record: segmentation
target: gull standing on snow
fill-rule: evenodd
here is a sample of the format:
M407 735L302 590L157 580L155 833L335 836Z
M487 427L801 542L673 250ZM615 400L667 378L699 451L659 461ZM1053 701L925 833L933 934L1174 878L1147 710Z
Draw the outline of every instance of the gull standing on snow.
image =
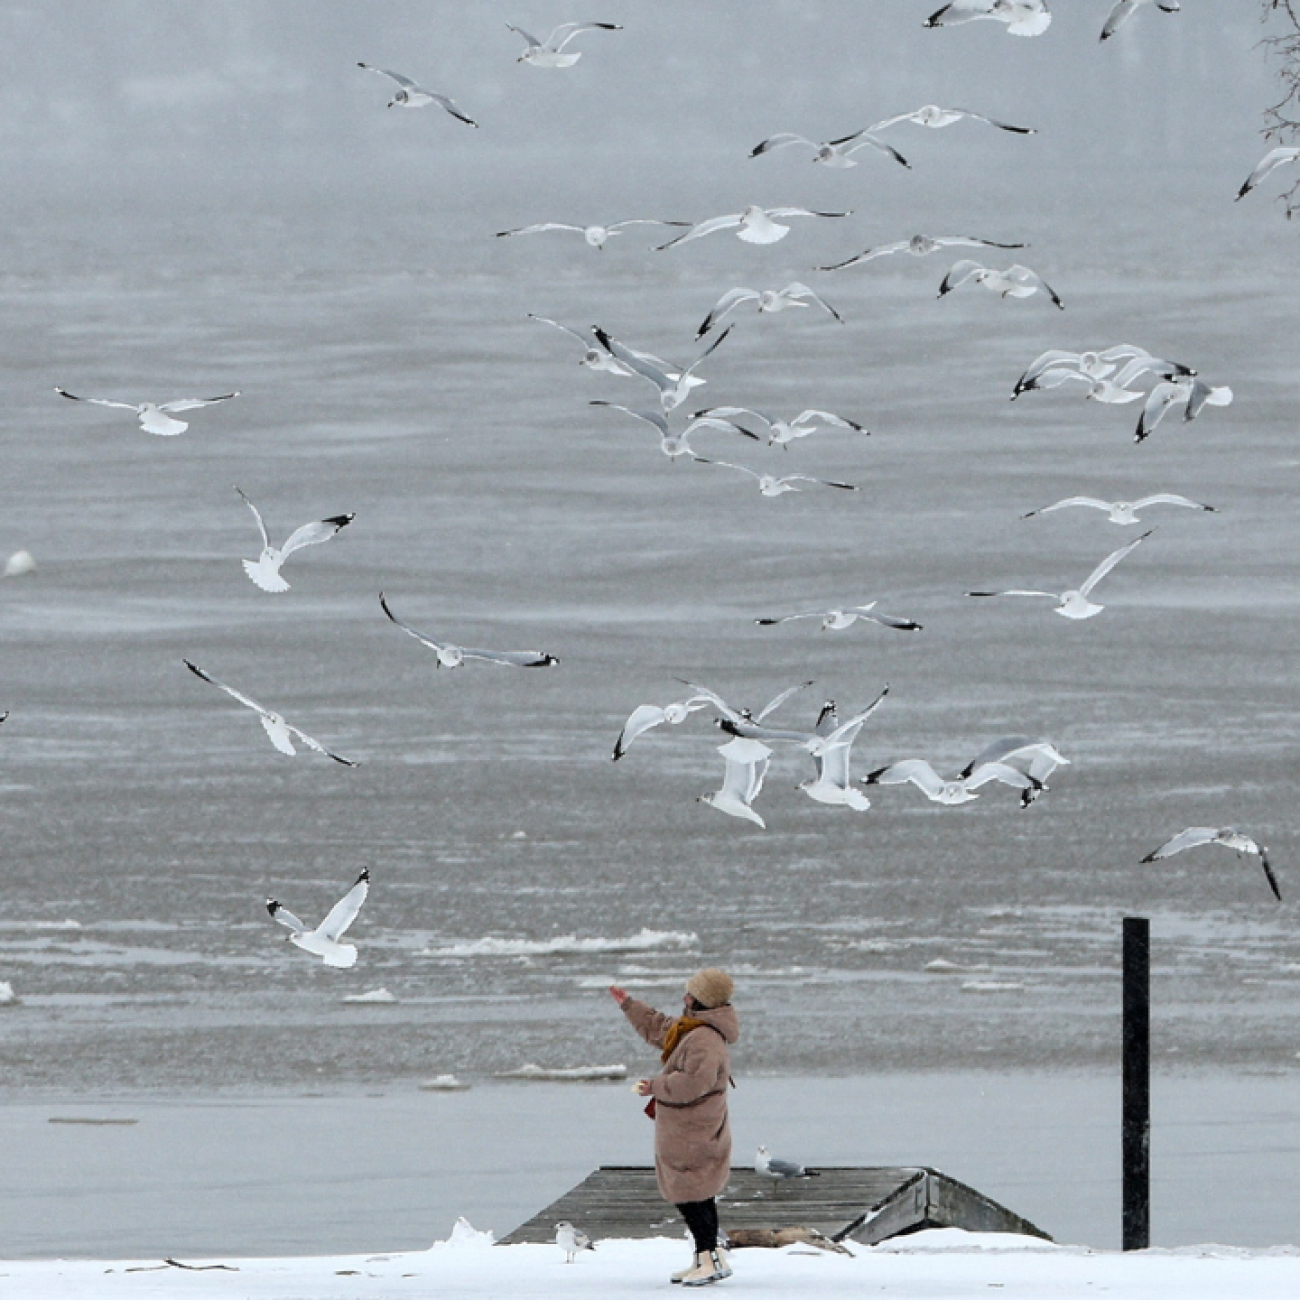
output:
M1038 590L1016 589L997 591L970 591L965 594L974 597L1011 596L1043 596L1057 601L1058 605L1055 611L1065 617L1078 620L1091 618L1100 612L1105 607L1088 599L1090 593L1101 580L1124 558L1151 535L1152 530L1148 530L1132 542L1114 551L1101 562L1078 588L1057 593Z
M1118 0L1108 15L1098 40L1106 41L1123 25L1140 6L1153 0ZM1180 12L1179 0L1154 0L1156 7L1166 13Z
M710 415L694 417L680 432L672 431L665 417L659 412L651 410L638 410L599 399L594 399L588 404L617 410L650 424L660 433L660 450L672 460L684 455L696 459L703 459L689 446L688 437L696 430L702 428L716 429L740 434L759 441L757 434L729 420Z
M851 155L863 148L870 147L887 154L904 167L910 168L910 164L903 155L891 146L875 138L867 133L875 128L866 128L832 141L816 142L794 133L784 132L769 137L754 147L749 156L753 158L773 150L797 144L807 146L814 150L812 161L827 166L841 169L857 166L857 162Z
M755 1172L777 1179L801 1178L818 1176L818 1171L807 1169L804 1165L770 1156L766 1147L761 1145L757 1149L754 1165Z
M379 596L380 605L386 616L400 628L436 654L435 666L458 667L467 660L477 660L502 665L526 668L552 666L560 661L551 654L534 651L496 651L464 647L444 641L438 641L416 630L395 616L386 602L385 594L381 592Z
M942 248L958 246L972 246L1008 249L1019 249L1027 246L1022 243L1003 243L975 237L961 236L931 237L921 234L917 234L908 239L871 247L861 253L837 263L818 267L822 271L838 270L897 253L905 252L917 257L925 256Z
M922 630L922 625L910 619L900 618L875 612L876 601L853 607L843 607L827 610L774 617L761 617L753 620L759 626L771 626L802 619L819 619L822 631L835 631L847 628L860 619L898 630Z
M589 246L601 250L610 238L621 233L624 228L634 225L652 225L684 227L691 223L669 220L632 218L604 225L594 224L586 226L559 222L544 222L497 232L497 238L553 231L575 232L581 234Z
M980 19L990 19L1005 23L1009 34L1024 36L1036 36L1045 31L1051 22L1051 15L1044 0L954 0L931 15L923 25L928 28L949 26Z
M314 929L309 930L302 921L273 898L267 899L266 906L269 913L275 920L290 930L289 941L305 951L322 958L325 965L337 968L351 968L355 963L358 951L354 945L339 943L342 936L355 920L368 894L370 876L367 868L363 868L355 883L345 896L335 904L323 921Z
M836 481L825 480L804 474L777 476L758 472L746 466L718 460L713 460L696 455L695 460L702 464L711 464L735 470L750 476L756 480L760 493L766 497L776 497L786 493L801 491L795 483L804 482L851 491L859 491L857 485Z
M463 123L476 127L478 123L461 111L449 97L439 93L425 90L403 75L360 61L357 66L388 78L397 84L398 89L387 107L422 108L431 103L437 103L449 114Z
M297 751L293 743L295 738L308 748L322 754L336 762L349 767L356 767L357 763L332 752L320 743L297 728L287 723L281 714L266 708L254 700L215 678L188 660L182 659L185 666L198 677L216 686L237 701L258 714L264 729L275 748L286 755L295 755Z
M1131 501L1107 501L1087 496L1077 496L1066 498L1048 506L1029 511L1020 517L1025 519L1070 507L1088 507L1108 512L1108 522L1126 526L1141 522L1136 512L1148 506L1163 504L1195 509L1208 512L1217 512L1217 508L1176 494L1166 493L1156 493Z
M873 124L868 130L875 132L904 121L932 129L941 129L965 119L981 122L1005 131L1020 134L1035 134L1037 129L1012 125L977 113L955 108L945 108L932 104L927 104L911 112L896 115Z
M740 213L724 215L709 219L695 225L684 234L658 247L659 251L724 230L736 229L738 239L749 243L768 244L776 242L785 237L791 227L779 223L776 218L809 217L840 218L850 216L852 212L825 212L796 207L780 207L765 209L756 205L749 205Z
M953 265L941 283L938 294L940 298L969 281L973 280L1003 297L1026 298L1041 290L1059 310L1065 308L1057 294L1035 271L1017 263L1003 271L987 267L970 259L962 259Z
M209 399L182 399L161 403L145 402L138 404L109 399L80 397L56 386L55 391L70 400L129 410L137 415L142 430L158 436L177 436L189 427L189 423L171 418L172 413L191 410L224 402L240 395L239 390Z
M583 32L596 30L615 31L624 30L620 25L601 22L583 22L562 24L552 31L545 41L541 41L517 25L507 22L507 28L524 39L527 47L519 56L517 61L543 68L566 68L575 64L581 57L581 52L564 53L564 47L577 35Z
M620 759L634 740L645 732L661 724L678 725L692 713L715 704L714 697L710 694L696 694L684 700L672 702L665 706L646 704L638 706L627 719L616 741L612 757L614 762Z
M1263 157L1240 188L1235 201L1238 201L1253 189L1275 169L1279 166L1300 160L1300 148L1283 146L1273 149Z
M1144 864L1168 857L1185 849L1209 843L1220 844L1239 853L1258 856L1267 881L1276 899L1281 902L1280 890L1274 873L1268 861L1266 848L1251 837L1234 827L1217 828L1207 827L1189 827L1173 837L1141 859Z
M768 446L778 445L788 448L790 442L813 434L823 425L846 429L869 435L869 431L861 424L827 411L812 408L805 410L790 420L783 420L752 408L723 406L714 408L705 408L694 413L696 418L711 415L726 419L732 419L738 416L753 416L769 426Z
M696 367L712 353L729 335L731 327L721 332L699 356L684 369L675 372L667 369L655 358L627 347L612 337L597 325L592 331L600 345L629 370L650 382L658 389L663 412L670 412L684 401L693 387L702 382L694 374Z
M566 1254L566 1263L572 1264L579 1252L586 1250L596 1250L587 1233L577 1228L569 1221L563 1220L556 1223L556 1242Z
M841 314L808 286L797 280L778 290L757 290L741 287L731 289L719 299L698 328L696 336L697 342L734 309L743 303L754 301L760 314L775 313L794 307L804 307L814 302L840 323L844 323Z
M1226 406L1233 401L1233 390L1227 386L1212 386L1197 377L1160 382L1152 389L1141 415L1135 433L1135 442L1141 442L1151 433L1171 407L1184 402L1183 422L1190 422L1196 418L1205 405Z
M257 561L243 560L242 564L250 579L263 591L279 593L289 589L290 584L280 576L280 569L285 560L295 551L310 545L323 543L329 540L354 519L355 514L351 512L302 525L291 534L280 548L271 546L261 513L236 484L235 489L253 514L262 538L263 549Z

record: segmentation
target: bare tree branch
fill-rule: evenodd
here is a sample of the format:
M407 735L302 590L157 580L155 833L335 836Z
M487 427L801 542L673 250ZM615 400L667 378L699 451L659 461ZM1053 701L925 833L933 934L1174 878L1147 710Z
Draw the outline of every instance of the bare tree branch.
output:
M1300 15L1297 11L1298 0L1261 0L1263 7L1262 21L1271 28L1261 42L1279 65L1278 76L1283 92L1277 101L1265 109L1262 133L1265 139L1277 143L1294 141L1300 133ZM1300 209L1300 180L1280 197L1288 220Z

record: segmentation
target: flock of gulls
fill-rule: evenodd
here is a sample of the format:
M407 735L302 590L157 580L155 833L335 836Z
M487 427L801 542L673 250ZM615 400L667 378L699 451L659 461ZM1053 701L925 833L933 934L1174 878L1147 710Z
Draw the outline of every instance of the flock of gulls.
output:
M734 705L708 687L683 681L687 694L665 703L641 703L631 710L612 748L616 762L651 731L707 714L727 739L716 747L723 765L718 788L700 793L697 800L721 813L765 829L766 821L756 807L775 749L791 751L809 765L798 789L820 804L864 812L872 805L867 791L901 785L939 806L956 807L1005 785L1026 809L1048 790L1047 779L1070 762L1047 737L1027 733L989 741L959 772L944 775L924 756L902 757L855 778L850 767L853 745L890 693L886 684L868 705L842 713L826 700L809 726L780 724L774 716L813 683L800 680L757 709ZM528 317L580 344L582 366L639 384L646 405L590 401L655 430L663 455L751 480L763 498L812 488L856 492L856 484L798 473L774 474L735 460L703 455L690 444L693 435L727 435L731 445L789 449L823 429L857 437L869 433L860 420L815 407L787 417L744 405L697 406L700 370L737 326L721 322L748 307L764 315L811 307L839 325L845 318L823 295L799 280L777 288L732 287L718 296L693 333L699 351L684 364L670 362L614 337L598 324L583 329L531 312ZM1104 406L1134 404L1140 411L1134 440L1144 442L1174 407L1186 422L1232 401L1232 389L1204 380L1193 366L1123 343L1080 352L1051 347L1027 365L1010 396L1061 391ZM543 220L498 232L500 238L576 233L597 252L635 226L676 229L657 249L665 253L725 232L750 245L767 246L785 239L795 219L834 220L851 214L795 206L749 207L694 222L642 217L596 224ZM863 150L887 164L911 167L903 153L877 133L912 126L936 131L964 123L1024 137L1035 130L969 110L926 104L825 142L784 131L752 147L751 159L794 147L811 151L813 161L838 170L857 166ZM265 905L295 946L333 967L352 967L358 950L342 940L367 898L371 877L365 869L314 929L272 898ZM292 555L334 539L355 518L350 512L304 523L275 547L258 508L237 486L234 490L253 515L261 545L257 558L241 560L248 578L264 593L282 595L291 589L281 570ZM1090 620L1105 609L1093 596L1100 583L1152 536L1150 530L1104 556L1077 586L1051 591L1013 586L968 591L972 598L1043 598L1070 620ZM433 665L450 669L476 662L507 668L551 668L558 659L543 651L471 648L405 623L380 591L377 611L432 654ZM1013 301L1039 295L1063 311L1064 300L1037 272L1019 262L1000 269L964 256L951 264L938 285L939 298L973 283ZM955 0L930 15L924 26L941 29L983 19L1003 23L1011 35L1038 37L1052 23L1046 0ZM255 715L272 745L286 756L305 748L349 768L357 765L248 695L186 658L188 671ZM830 608L770 614L752 620L762 627L802 621L837 634L861 622L889 632L922 633L921 623L903 613L885 613L873 599ZM174 438L189 426L176 415L232 401L239 393L155 402L83 397L58 387L64 399L130 411L146 434ZM574 41L622 30L610 22L561 24L543 40L511 23L506 26L526 43L518 61L539 69L570 69L583 57ZM949 249L1019 250L1025 245L969 236L916 234L813 269L834 274L902 253L921 258ZM1096 510L1121 527L1138 523L1138 512L1159 506L1213 513L1215 506L1174 494L1154 491L1129 502L1075 495L1026 512L1024 519L1070 509ZM1231 826L1182 829L1141 860L1147 862L1210 844L1259 858L1273 897L1282 897L1265 847ZM405 74L360 62L395 87L388 107L417 109L435 105L462 125L480 125L447 94L423 88ZM1256 167L1236 197L1247 195L1278 166L1300 159L1300 149L1274 149ZM1107 41L1145 5L1143 0L1119 0L1107 18L1100 38ZM1177 12L1175 0L1148 0L1158 11ZM570 1256L584 1247L576 1235L562 1242ZM791 1176L773 1161L765 1172ZM676 413L689 402L695 407L684 419Z

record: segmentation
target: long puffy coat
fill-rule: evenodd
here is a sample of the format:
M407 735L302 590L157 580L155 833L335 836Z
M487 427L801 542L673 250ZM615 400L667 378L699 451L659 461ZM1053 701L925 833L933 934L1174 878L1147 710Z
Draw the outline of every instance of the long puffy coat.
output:
M682 1036L658 1075L651 1080L651 1095L655 1100L655 1150L657 1181L662 1197L674 1204L706 1200L722 1192L729 1178L732 1141L728 1117L727 1092L730 1085L729 1045L738 1041L739 1027L735 1011L730 1005L693 1012L691 1017L706 1023ZM621 1009L645 1041L662 1050L667 1033L678 1018L665 1015L630 997Z

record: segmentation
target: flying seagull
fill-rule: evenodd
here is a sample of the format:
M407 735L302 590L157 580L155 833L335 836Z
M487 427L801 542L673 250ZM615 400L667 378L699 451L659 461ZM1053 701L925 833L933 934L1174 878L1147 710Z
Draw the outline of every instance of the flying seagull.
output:
M852 746L865 722L884 699L884 691L868 709L860 712L846 724L840 724L834 701L825 702L814 728L814 734L823 740L824 748L811 754L815 776L800 783L799 788L817 802L835 806L847 806L856 811L866 811L870 806L870 800L853 785L850 770Z
M728 337L731 327L723 331L686 368L676 371L665 368L657 359L627 347L597 325L593 332L600 346L630 371L647 380L658 389L662 408L666 412L672 411L686 399L693 387L703 382L694 375L696 368Z
M901 165L910 168L910 164L903 155L891 146L874 138L868 132L875 128L865 128L848 135L832 141L816 142L794 133L784 132L769 137L754 147L749 156L753 158L774 150L792 145L803 145L813 149L813 162L836 168L847 168L859 165L851 155L866 147L871 147L890 156Z
M1152 0L1118 0L1107 17L1099 38L1103 42L1110 38L1131 16L1140 6ZM1167 14L1177 12L1181 9L1178 0L1154 0L1155 6Z
M1276 899L1281 902L1280 890L1274 873L1268 861L1266 848L1251 837L1234 827L1217 828L1209 827L1189 827L1176 835L1141 859L1144 864L1168 857L1185 849L1209 843L1220 844L1239 853L1258 856L1267 881Z
M749 243L768 244L776 242L785 237L790 227L779 222L776 218L809 217L840 218L850 216L851 212L825 212L796 207L778 207L765 209L756 205L749 205L740 213L721 215L696 224L684 234L657 247L659 251L724 230L736 229L738 239Z
M793 281L777 291L770 289L761 291L738 286L725 293L710 311L697 330L696 341L700 339L737 307L746 302L755 302L759 313L775 313L794 307L802 307L812 304L818 305L842 325L843 319L839 312L803 282Z
M1117 564L1137 547L1154 530L1148 530L1132 542L1116 550L1101 561L1078 588L1056 593L1037 590L1016 589L1000 591L968 591L966 595L976 597L1005 596L1044 596L1059 602L1055 611L1065 617L1078 620L1091 618L1100 612L1105 607L1088 599L1095 587Z
M998 738L985 747L961 772L962 778L968 778L979 768L990 763L1000 763L1017 769L1032 779L1034 783L1021 789L1021 806L1026 807L1048 789L1046 782L1057 767L1071 764L1048 740L1021 735L1012 735Z
M1189 422L1197 417L1204 406L1227 406L1233 401L1233 390L1227 386L1212 386L1198 377L1184 377L1159 383L1152 389L1145 404L1135 432L1135 442L1141 442L1154 430L1169 409L1184 402L1183 422Z
M595 327L587 334L555 320L532 313L527 313L530 319L549 325L570 335L582 345L585 353L578 364L596 371L602 371L619 376L631 376L637 372L622 363L595 338ZM620 346L663 374L670 384L676 384L681 378L681 372L670 367L668 363L651 354ZM697 376L689 375L684 382L687 390L707 382Z
M799 473L783 476L777 476L758 472L746 466L724 461L710 459L696 455L695 460L702 464L711 464L732 469L747 475L756 480L759 492L766 497L774 497L791 492L797 492L802 490L795 484L803 482L850 491L859 491L857 485L836 481L826 480Z
M615 743L612 757L615 762L624 755L633 741L645 732L661 724L678 725L692 713L715 704L711 693L693 695L684 700L672 702L664 706L645 704L638 706L628 717Z
M934 237L918 234L908 239L871 247L843 261L816 268L825 271L842 269L897 253L905 252L917 257L925 256L942 248L958 246L969 246L1017 249L1025 247L1024 243L1003 243L976 237L962 236L946 236Z
M293 741L297 739L303 745L345 766L356 767L357 763L332 752L319 742L285 721L282 715L266 708L247 696L215 678L188 660L182 659L185 666L198 677L216 686L241 704L257 713L264 729L275 748L286 755L295 755L296 751Z
M1282 165L1300 160L1300 148L1283 146L1273 149L1262 158L1240 188L1235 201L1238 201L1253 189L1276 168Z
M766 1147L761 1145L757 1149L754 1165L755 1172L777 1179L786 1179L818 1176L819 1171L807 1169L804 1165L770 1156Z
M129 410L137 415L141 428L146 432L159 436L173 436L181 434L189 427L187 422L170 418L173 413L191 410L227 401L241 394L237 391L208 399L182 399L161 403L145 402L138 404L109 399L80 397L57 386L54 391L71 400Z
M723 784L719 790L698 796L698 801L705 803L731 816L749 820L765 829L765 822L750 806L760 792L772 752L768 746L757 740L735 737L717 749L725 761Z
M421 108L436 102L449 114L463 123L476 127L478 123L461 111L449 97L439 93L425 90L403 75L360 61L357 66L365 70L370 70L390 79L397 84L398 89L387 107Z
M921 759L905 759L875 770L861 781L868 785L913 783L932 801L947 805L958 805L978 798L974 791L995 780L1022 790L1042 784L1021 770L1005 763L985 762L974 768L969 774L950 779L942 778L928 761Z
M730 420L738 416L753 416L769 426L768 446L778 445L788 448L789 442L814 434L822 425L852 430L869 436L869 430L857 422L824 410L811 408L788 420L777 418L765 412L750 408L724 406L703 409L694 413L696 418L711 415Z
M576 232L582 235L589 246L601 250L610 238L622 232L625 227L636 225L654 225L684 227L691 223L671 220L633 218L606 224L579 225L559 222L544 222L497 232L497 238L554 231Z
M899 114L873 124L868 130L874 132L902 122L910 122L916 125L932 129L941 129L965 119L981 122L1005 131L1020 134L1035 134L1037 129L1012 125L980 114L961 109L941 107L933 104L927 104L911 112Z
M250 579L264 591L278 593L289 589L290 584L281 577L280 568L289 555L303 547L328 541L356 517L352 512L305 524L296 529L279 548L271 546L260 511L236 484L235 489L253 514L261 534L263 547L260 557L255 561L244 559L242 564Z
M566 1263L572 1264L579 1252L586 1250L594 1251L595 1247L587 1233L577 1228L569 1221L563 1220L556 1223L556 1242L566 1254Z
M350 968L356 963L357 951L355 945L338 942L355 920L368 894L370 876L367 868L363 868L352 888L333 907L322 922L314 929L309 929L302 921L273 898L267 899L266 906L269 913L275 920L290 930L289 941L305 951L322 958L325 965L337 968Z
M527 47L519 56L517 61L543 68L566 68L575 64L581 57L581 52L564 53L564 48L575 36L583 32L596 30L615 31L624 30L619 25L601 22L583 22L567 23L556 27L545 40L541 41L517 25L507 22L508 29L523 38Z
M682 679L677 679L698 695L705 697L723 714L724 718L735 724L748 723L760 723L796 693L812 685L813 681L807 680L796 684L783 690L765 704L757 713L745 708L735 708L715 692L707 688Z
M863 605L773 617L761 617L753 620L759 626L771 626L802 619L819 619L822 631L835 631L847 628L860 619L898 630L921 630L922 625L910 619L900 618L875 612L876 600Z
M464 647L444 641L438 641L414 629L393 614L384 595L381 591L379 598L380 604L386 616L400 628L436 654L435 666L458 667L467 660L478 660L496 664L526 668L550 666L560 662L554 655L533 651L497 651Z
M1087 496L1072 496L1045 507L1029 511L1021 516L1025 519L1071 507L1088 507L1108 512L1108 522L1120 525L1132 525L1139 522L1138 511L1152 505L1170 505L1217 513L1217 507L1192 500L1180 495L1168 493L1155 493L1133 501L1107 501Z
M600 399L594 399L588 404L618 410L651 425L660 433L660 450L672 460L684 455L696 459L701 459L689 445L688 438L696 429L707 428L733 432L759 441L758 434L729 420L712 415L695 416L680 432L672 431L665 417L659 411L634 409Z
M1087 378L1100 381L1109 379L1116 389L1126 389L1127 385L1144 374L1152 373L1168 380L1181 376L1193 376L1196 372L1192 367L1162 359L1135 345L1119 344L1105 349L1076 352L1060 349L1051 349L1038 356L1018 379L1013 391L1012 400L1024 392L1039 387L1058 387L1063 378L1053 377L1060 371L1073 372Z
M1041 290L1058 309L1064 309L1064 304L1056 293L1036 272L1020 264L1014 264L1003 271L987 267L971 259L961 259L953 265L941 283L938 294L940 298L969 281L980 284L1003 297L1023 298L1031 296Z
M950 26L981 19L990 19L1004 23L1009 34L1024 36L1036 36L1045 31L1051 22L1051 15L1044 0L954 0L932 14L923 25L928 28Z
M836 748L848 750L866 721L884 701L890 690L887 683L872 703L842 722L837 717L834 703L830 702L824 706L813 731L780 728L764 725L762 714L753 719L731 715L718 719L716 725L729 734L743 738L775 743L792 743L805 750L815 757L824 756Z

